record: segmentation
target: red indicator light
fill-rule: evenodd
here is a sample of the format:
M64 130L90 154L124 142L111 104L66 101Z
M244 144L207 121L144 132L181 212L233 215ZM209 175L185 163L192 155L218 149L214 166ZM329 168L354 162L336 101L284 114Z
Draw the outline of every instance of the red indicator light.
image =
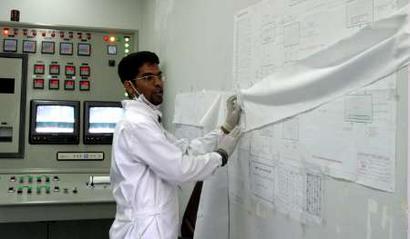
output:
M9 35L9 29L8 28L4 28L3 31L4 36L5 35Z
M89 40L91 39L91 34L90 33L86 33L88 41Z
M34 30L32 30L32 35L35 36L37 35L37 32Z
M90 82L88 81L80 81L79 83L80 87L80 91L89 91L90 89Z
M74 90L75 88L75 81L73 80L65 80L64 85L64 89L67 90Z
M75 67L70 65L69 66L65 66L65 75L70 76L76 75L75 74Z
M108 41L109 40L109 36L105 35L103 38L104 41Z
M46 35L46 33L44 32L42 32L42 36L45 37Z
M59 88L59 79L50 79L49 82L49 89L54 90L58 90Z
M90 67L88 66L80 66L80 76L85 77L89 77L90 75Z
M64 38L64 32L60 32L60 38Z
M69 33L69 38L73 38L73 32L69 32L68 35Z
M34 67L34 74L44 74L45 70L45 65L43 64L35 64Z
M53 37L55 37L55 32L52 32L51 35Z
M59 75L60 73L60 65L56 64L51 64L49 67L49 74L52 75Z
M44 89L44 79L34 79L33 82L33 88L36 89Z

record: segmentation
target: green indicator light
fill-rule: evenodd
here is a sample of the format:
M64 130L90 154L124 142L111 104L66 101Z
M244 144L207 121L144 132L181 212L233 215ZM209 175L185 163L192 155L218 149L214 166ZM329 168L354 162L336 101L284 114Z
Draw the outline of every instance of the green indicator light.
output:
M125 53L129 54L127 53L129 53L129 49L125 49Z
M129 43L125 43L124 45L127 49L129 47Z

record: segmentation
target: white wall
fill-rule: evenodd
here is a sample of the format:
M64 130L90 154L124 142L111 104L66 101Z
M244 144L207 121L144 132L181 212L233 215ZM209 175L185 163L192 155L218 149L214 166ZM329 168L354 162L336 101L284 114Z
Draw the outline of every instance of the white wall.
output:
M140 28L140 1L136 0L69 0L8 0L1 0L0 15L0 21L10 21L10 9L16 9L20 10L20 22L48 24L51 25L68 25L90 27L117 28L124 29L134 29L136 30Z
M228 90L232 88L232 72L233 16L236 11L258 1L258 0L164 0L141 0L142 16L142 24L140 34L140 49L154 51L159 54L162 68L168 77L165 86L165 98L163 108L166 127L171 127L175 95L179 92L196 91L204 89L221 90Z
M228 90L232 87L232 81L233 17L237 11L259 1L257 0L141 0L142 24L140 34L140 50L150 50L158 53L162 62L161 66L168 78L165 87L165 98L163 108L166 128L172 128L172 119L174 108L175 95L180 92L198 91L203 89ZM406 109L407 89L407 82L405 77L401 77L398 81L398 95L403 99L399 102L398 111L398 120L396 179L396 192L392 194L363 187L353 183L327 178L324 183L326 189L324 211L324 224L319 226L304 225L278 212L268 216L269 220L258 219L258 227L252 228L247 221L250 212L231 209L231 224L236 226L231 228L232 238L240 238L234 236L241 234L241 238L281 238L286 239L303 238L308 239L351 238L359 239L368 238L387 239L404 239L406 234L407 220L407 213L402 207L406 205L407 134L407 113ZM377 214L361 213L368 209L369 199L379 202L380 209ZM242 222L236 225L234 220ZM390 233L390 237L386 237L386 233ZM253 230L244 231L250 228Z

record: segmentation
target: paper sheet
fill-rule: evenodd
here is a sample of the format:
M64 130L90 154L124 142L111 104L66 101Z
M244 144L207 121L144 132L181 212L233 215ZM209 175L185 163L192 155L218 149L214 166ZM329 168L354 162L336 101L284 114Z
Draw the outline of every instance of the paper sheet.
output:
M279 19L283 22L290 21L291 23L282 25L285 39L290 46L280 44L276 41L267 51L273 51L277 55L285 54L285 58L270 61L272 70L266 72L262 70L266 63L260 63L258 59L265 59L262 55L264 43L259 40L260 29L263 29L266 10L260 8L269 8L269 4L262 4L238 14L236 20L236 31L234 73L237 86L241 88L240 93L246 113L246 130L254 129L306 111L328 102L354 90L384 78L408 63L410 56L410 31L407 7L384 19L378 20L369 25L364 24L374 18L370 16L359 18L353 16L362 16L367 11L366 4L356 11L350 13L351 24L341 30L335 27L339 32L335 33L339 40L326 38L326 43L320 43L316 46L309 46L309 36L304 36L303 43L294 39L302 35L298 30L296 19ZM324 17L331 13L336 12L332 18L336 18L342 13L344 8L350 9L348 5L339 5L336 0L334 7L331 3L324 8L319 6L314 19L320 19L325 9L331 12L322 16L325 22ZM297 45L296 51L300 55L289 61L292 45Z
M329 1L313 0L308 3L304 1L281 2L263 1L239 12L235 17L234 72L235 81L245 108L245 120L246 130L261 128L252 132L250 139L250 154L263 163L280 158L309 163L319 166L324 173L330 176L350 180L371 187L391 192L395 191L395 161L396 101L395 71L408 62L410 54L410 31L408 15L409 7L402 2L358 0L344 1L335 0ZM380 166L366 167L370 164Z
M191 140L195 138L199 137L221 125L225 117L226 99L233 94L228 92L208 91L185 93L178 94L176 98L175 115L174 119L175 129L175 136L178 138L186 138ZM202 190L199 204L194 238L228 238L228 229L229 215L228 210L229 206L228 199L228 168L219 168L215 174L203 182ZM182 185L179 193L180 197L180 202L184 207L192 193L193 184ZM235 160L236 155L232 155L230 160Z

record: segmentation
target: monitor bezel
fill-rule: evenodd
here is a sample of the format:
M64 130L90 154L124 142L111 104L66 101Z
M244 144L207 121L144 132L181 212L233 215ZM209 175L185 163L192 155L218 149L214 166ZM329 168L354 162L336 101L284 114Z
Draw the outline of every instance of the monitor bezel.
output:
M83 144L112 144L113 134L114 133L90 133L88 130L90 126L89 118L90 116L89 112L91 107L117 107L122 108L122 106L121 102L111 101L84 101L83 104L84 113L83 111L84 118L83 129Z
M29 140L31 144L79 144L80 126L80 101L58 100L40 100L34 99L36 100L31 100L30 109L30 125L29 134L30 132ZM40 133L35 131L36 126L37 112L37 107L45 105L64 106L70 106L74 107L74 132L70 133ZM36 138L40 136L40 139Z

